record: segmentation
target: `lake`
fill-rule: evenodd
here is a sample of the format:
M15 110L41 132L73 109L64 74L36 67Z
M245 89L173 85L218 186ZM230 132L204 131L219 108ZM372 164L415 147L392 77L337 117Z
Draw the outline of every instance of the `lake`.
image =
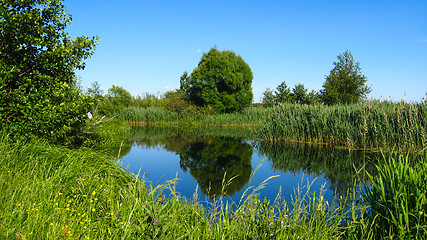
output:
M200 202L211 201L220 196L238 203L246 189L249 194L265 180L271 177L264 188L258 191L262 198L266 197L272 201L280 194L282 199L291 202L298 187L305 193L310 183L310 195L316 190L317 196L322 189L325 200L332 201L335 196L342 196L354 182L364 181L366 175L362 174L356 181L355 172L364 166L368 172L373 172L375 168L373 163L377 162L378 158L382 158L380 154L368 151L341 149L320 145L260 142L253 140L250 129L190 129L147 127L134 127L127 141L123 146L120 164L129 171L140 176L154 185L161 184L176 177L180 179L176 186L176 191L183 196L191 200L196 192Z

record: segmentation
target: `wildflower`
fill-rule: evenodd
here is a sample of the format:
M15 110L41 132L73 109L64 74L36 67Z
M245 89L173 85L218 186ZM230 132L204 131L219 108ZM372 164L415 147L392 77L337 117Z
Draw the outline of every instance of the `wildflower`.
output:
M93 190L92 195L95 195L97 193L94 191Z
M61 195L59 196L63 195L61 192L57 195Z
M87 195L82 195L83 197L87 197Z
M99 199L97 198L93 199L96 201Z
M115 215L115 219L118 221L120 221L122 217L120 213L119 213Z
M272 233L271 232L270 237L272 237L276 234Z
M88 112L87 115L88 119L92 119L93 116L92 116L91 112Z
M255 233L254 238L258 238L258 235L256 234Z
M92 208L92 212L95 212L96 211L95 208Z
M163 194L161 194L158 199L159 202L165 199L165 195Z
M157 224L158 222L157 221L153 221L153 224Z

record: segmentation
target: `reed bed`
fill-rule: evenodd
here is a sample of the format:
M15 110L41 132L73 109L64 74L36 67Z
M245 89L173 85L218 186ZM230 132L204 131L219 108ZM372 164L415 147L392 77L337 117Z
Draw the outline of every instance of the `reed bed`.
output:
M241 127L257 127L260 123L266 116L266 112L269 111L264 108L258 107L251 107L245 109L240 112L225 114L210 115L199 121L199 124L203 125L212 126L219 126L224 127L228 126Z
M317 105L281 104L270 108L265 119L257 130L257 136L262 139L299 141L304 142L316 142L358 147L384 147L417 148L421 149L427 145L427 138L426 134L427 128L427 103L406 103L404 102L396 103L385 101L368 101L356 104L331 106Z

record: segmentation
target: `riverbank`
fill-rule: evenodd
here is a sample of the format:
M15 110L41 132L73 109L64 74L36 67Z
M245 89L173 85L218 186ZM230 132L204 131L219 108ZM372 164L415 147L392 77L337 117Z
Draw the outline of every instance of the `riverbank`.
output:
M183 199L174 190L176 178L155 187L137 176L132 175L117 165L116 158L118 154L110 149L109 153L87 148L79 148L73 149L49 144L42 140L35 140L27 142L17 141L13 142L3 134L0 140L0 189L2 193L0 197L0 238L41 239L218 239L356 239L380 238L387 236L422 239L426 237L426 213L425 183L427 172L426 161L416 164L410 164L399 157L396 161L390 161L378 166L383 172L398 173L399 169L403 169L400 174L384 175L380 181L373 175L372 192L365 196L364 201L358 203L350 199L359 194L356 190L334 203L325 202L319 194L309 195L304 191L295 196L295 202L289 203L277 198L275 202L259 199L256 192L250 195L252 189L247 191L240 205L233 212L230 206L221 204L220 200L206 210L198 204L196 194L194 199ZM396 201L403 198L408 199L403 209ZM371 204L376 204L375 212L367 212ZM380 195L382 189L390 192L384 196ZM393 213L396 220L390 221L392 216L388 213ZM402 221L398 216L406 216Z
M136 125L158 125L163 126L167 125L205 127L242 127L252 129L254 136L259 140L315 143L346 147L372 149L387 148L397 148L405 150L412 149L424 149L427 145L427 103L408 103L402 102L398 103L385 101L367 101L355 104L327 106L322 105L280 104L276 106L266 108L260 107L252 107L239 112L228 114L213 114L181 113L159 108L149 108L145 109L133 107L127 108L117 113L119 119L132 122Z

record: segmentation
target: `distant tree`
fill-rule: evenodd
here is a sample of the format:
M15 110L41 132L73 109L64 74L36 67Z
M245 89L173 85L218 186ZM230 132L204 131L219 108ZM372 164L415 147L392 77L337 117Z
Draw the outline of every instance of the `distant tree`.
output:
M101 103L101 105L100 109L102 114L111 114L115 112L130 106L133 100L132 96L127 90L122 87L113 85L109 90L108 88L108 94L106 95Z
M220 51L213 47L208 53L204 53L198 65L189 76L186 72L181 76L180 83L180 88L183 92L188 100L199 106L210 106L218 112L231 112L242 109L248 106L252 103L253 96L252 89L252 81L253 77L252 72L249 66L242 58L231 51Z
M321 98L324 104L332 105L333 104L346 104L355 103L365 98L371 92L371 88L365 85L367 80L366 76L361 73L361 69L358 62L355 62L350 51L347 50L346 52L338 56L338 62L334 62L334 67L326 78L321 91Z
M275 93L275 102L278 103L289 102L290 100L290 90L287 85L285 81L282 82L282 83L277 86Z
M275 96L273 92L274 91L269 88L268 88L264 91L263 95L262 102L264 105L264 106L268 107L273 106L273 105L275 102Z
M307 98L308 103L306 104L322 104L320 93L314 90L312 90L312 91L308 93Z
M2 129L7 127L11 134L32 137L36 135L63 142L79 134L87 117L86 113L90 108L89 100L76 85L75 69L84 69L85 65L84 60L92 55L98 40L84 36L71 39L65 29L71 22L71 17L66 13L66 9L60 0L39 0L35 1L25 0L20 1L4 0L0 2L0 124Z
M104 93L100 86L99 82L96 81L92 83L90 88L88 88L88 94L93 98L98 100L102 97Z
M304 85L300 83L296 85L293 87L292 92L290 95L292 100L292 102L300 104L308 104L310 103L307 95L307 89L305 89Z

